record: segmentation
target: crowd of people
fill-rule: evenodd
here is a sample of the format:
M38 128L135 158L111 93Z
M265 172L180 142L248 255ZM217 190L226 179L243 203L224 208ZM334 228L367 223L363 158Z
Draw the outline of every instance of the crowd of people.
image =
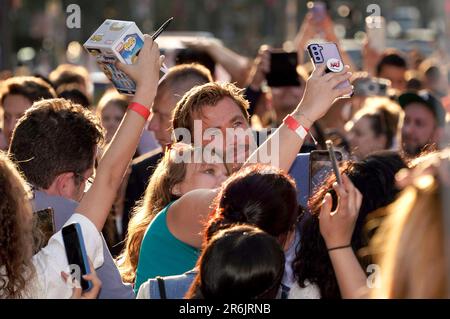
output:
M11 76L0 81L0 298L213 299L236 297L246 299L449 298L450 218L446 198L450 198L450 153L445 131L449 116L448 67L437 54L414 61L400 51L387 49L381 54L364 45L362 69L358 69L349 56L340 50L345 67L339 72L328 72L325 65L305 63L305 48L319 32L323 40L340 45L329 16L317 23L308 13L294 41L298 58L298 86L269 86L265 78L271 68L271 47L263 44L252 60L206 39L187 43L195 53L187 58L181 55L160 82L159 72L164 60L157 43L147 36L135 65L117 64L137 84L134 96L119 95L112 86L95 102L90 75L83 66L63 64L47 75ZM320 178L318 185L309 190L306 206L298 200L310 183L306 173L299 180L291 170L303 154L326 149L326 140L332 140L342 157L339 167L341 183L332 171ZM67 272L68 264L61 229L74 221L81 227L92 272L82 278L92 282L92 289L83 292ZM55 232L44 247L38 247L39 237L32 215L49 207L53 210ZM228 82L218 80L214 65L220 65L231 76ZM350 80L351 86L339 85Z

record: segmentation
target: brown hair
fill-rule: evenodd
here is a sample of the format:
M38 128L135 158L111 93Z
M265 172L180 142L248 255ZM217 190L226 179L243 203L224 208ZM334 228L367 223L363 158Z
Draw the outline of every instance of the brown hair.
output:
M32 262L33 237L32 236L32 215L31 206L28 201L26 185L24 180L13 163L4 153L0 152L0 257L0 298L19 298L24 296L23 293L26 288L28 282L34 274L34 268Z
M85 67L76 65L66 64L61 64L54 70L50 73L49 78L53 84L55 89L64 84L70 84L74 83L84 85L87 90L89 79L89 74Z
M369 118L370 124L375 136L386 135L386 142L385 149L388 149L392 147L398 134L399 123L403 114L401 107L396 103L387 98L381 97L368 97L365 101L362 108L355 114L351 122L355 122L364 117Z
M182 128L187 128L191 132L193 132L193 112L199 112L205 106L216 106L218 102L227 97L232 99L240 109L245 118L249 121L249 115L247 111L249 104L243 95L243 91L231 83L225 83L211 82L200 86L196 86L186 93L183 97L177 104L174 111L173 121L172 125L173 129Z
M9 95L20 95L26 97L32 103L41 99L55 98L56 96L55 90L46 82L38 77L24 76L16 77L5 80L0 86L0 102L3 106L4 99Z
M115 89L111 89L106 91L101 98L98 103L97 110L97 114L100 115L103 109L110 103L118 106L123 112L125 114L129 103L129 99L124 95L118 93Z
M57 97L66 99L71 101L74 103L79 104L86 108L90 108L91 104L90 98L85 94L83 89L80 84L75 83L71 83L69 84L64 84L60 85L57 89Z
M174 150L183 150L187 151L191 150L191 146L183 143L176 143L172 149L167 151L161 161L157 166L151 177L143 198L138 203L134 208L132 214L128 227L128 233L125 240L125 247L119 258L119 269L123 282L134 283L141 244L146 230L149 224L158 213L172 201L178 198L172 194L172 187L181 182L185 179L187 169L184 160L180 163L174 160Z
M171 90L173 95L178 96L175 100L179 100L187 91L196 86L214 81L213 80L211 73L207 68L202 65L195 63L190 64L183 64L172 67L167 74L164 80L161 82L160 87L167 87Z
M445 249L443 206L443 189L436 179L430 175L424 175L403 191L397 201L386 208L388 217L382 225L371 243L371 249L380 265L381 275L381 287L373 291L373 297L381 298L449 298L448 276Z
M65 172L83 173L93 165L94 156L97 144L102 143L104 134L98 119L93 113L78 105L64 99L49 99L34 103L31 107L19 121L13 133L9 152L13 155L21 170L24 174L28 182L39 188L47 189L58 175Z

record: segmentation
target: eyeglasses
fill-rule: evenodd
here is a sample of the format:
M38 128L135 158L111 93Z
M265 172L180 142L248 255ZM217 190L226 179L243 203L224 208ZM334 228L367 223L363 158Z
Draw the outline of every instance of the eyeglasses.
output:
M82 174L76 172L72 172L74 173L74 177L80 182L78 183L85 182L85 186L84 191L85 193L90 189L94 182L95 176L96 175L92 175L87 178L82 175Z

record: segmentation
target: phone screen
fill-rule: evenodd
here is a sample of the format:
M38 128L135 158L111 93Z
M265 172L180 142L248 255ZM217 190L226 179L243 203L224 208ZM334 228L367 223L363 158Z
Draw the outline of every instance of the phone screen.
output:
M272 51L270 54L270 72L266 76L268 87L298 86L300 85L299 76L296 70L297 66L297 52Z
M40 210L33 213L33 231L35 234L35 253L39 251L39 250L47 245L49 240L55 232L54 212L52 208L48 208L46 209Z
M82 276L90 273L90 269L88 261L83 238L80 225L76 223L65 226L62 229L62 234L68 261L71 271L74 271L73 265L78 266L80 278L75 278L80 281L82 289L87 290L91 289L92 285L91 283L83 279ZM69 274L73 276L73 273Z
M310 196L325 182L329 175L333 173L333 167L328 150L318 150L316 151L312 151L310 155L310 178L309 182L310 192ZM342 161L342 153L338 151L334 151L335 157L338 162Z

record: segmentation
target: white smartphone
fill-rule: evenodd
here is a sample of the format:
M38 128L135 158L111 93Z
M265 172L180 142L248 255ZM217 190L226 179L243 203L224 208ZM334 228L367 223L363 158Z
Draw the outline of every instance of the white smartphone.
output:
M381 54L386 48L386 25L384 17L380 16L368 16L365 20L366 30L366 34L368 39L368 43L371 48Z

